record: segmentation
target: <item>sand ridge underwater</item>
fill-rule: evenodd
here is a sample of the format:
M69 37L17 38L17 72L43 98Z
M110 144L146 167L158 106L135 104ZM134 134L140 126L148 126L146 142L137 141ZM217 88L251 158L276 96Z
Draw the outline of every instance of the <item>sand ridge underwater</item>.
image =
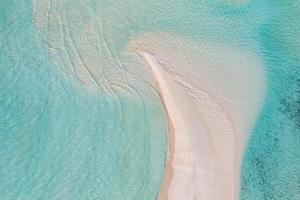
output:
M300 199L300 147L299 93L300 87L299 38L300 28L299 3L295 1L205 1L146 1L100 1L92 0L78 1L47 1L43 0L31 1L1 1L0 8L0 102L0 199L139 199L157 199L164 171L167 146L167 122L159 95L145 65L138 56L127 49L129 42L148 33L168 32L177 35L179 39L188 38L194 41L207 41L224 44L233 49L255 55L262 61L267 79L266 95L261 106L261 111L249 133L241 170L239 199Z

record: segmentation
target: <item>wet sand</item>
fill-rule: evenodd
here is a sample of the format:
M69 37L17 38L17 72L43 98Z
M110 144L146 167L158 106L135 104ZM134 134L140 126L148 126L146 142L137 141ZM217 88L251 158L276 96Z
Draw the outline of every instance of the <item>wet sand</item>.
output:
M166 165L166 172L159 197L160 200L167 199L220 199L225 195L229 199L234 199L236 194L234 169L235 157L235 149L234 132L230 123L221 109L215 103L208 99L205 105L215 107L215 110L208 108L206 115L212 115L219 120L217 124L211 123L209 119L205 119L204 124L200 125L202 116L197 116L197 112L191 112L190 108L197 110L197 106L189 96L192 89L188 84L183 87L177 83L172 81L172 79L164 78L162 68L151 54L145 53L143 55L150 66L159 88L160 93L169 117L169 146L168 159ZM220 135L213 135L220 132L220 126L227 130L226 135L223 140L215 137L223 137ZM177 97L172 92L182 92L179 102ZM208 133L210 136L206 133L207 129L213 129L215 133ZM192 139L201 142L193 144ZM206 94L200 93L204 99Z
M176 52L179 47L184 49L187 42L179 44L177 49L172 43L176 38L169 42L166 38L165 43L160 42L161 36L146 35L130 44L129 49L140 55L148 67L162 100L168 120L169 131L168 136L169 145L164 177L158 199L165 200L223 199L228 200L237 199L239 191L239 184L240 166L247 135L254 121L264 94L264 78L258 61L254 58L252 64L239 67L249 62L245 59L252 59L253 57L242 56L237 52L228 50L234 57L220 55L211 58L215 59L219 56L225 64L218 69L224 73L225 78L213 74L206 76L201 73L210 68L211 60L204 57L200 62L196 62L201 57L190 56L193 52L182 51ZM204 68L199 71L194 67L195 63ZM232 67L228 72L224 71L228 65ZM240 61L234 58L237 54ZM254 76L256 72L261 74L258 76ZM193 78L198 74L197 80ZM246 71L249 66L251 71ZM229 62L234 60L233 65ZM173 37L169 35L165 38ZM228 82L223 81L228 79Z

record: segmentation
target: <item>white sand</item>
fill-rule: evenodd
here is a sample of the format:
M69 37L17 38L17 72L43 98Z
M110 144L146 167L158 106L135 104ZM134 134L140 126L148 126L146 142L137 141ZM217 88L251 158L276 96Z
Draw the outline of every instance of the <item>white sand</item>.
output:
M257 116L265 90L264 73L261 63L253 56L244 55L239 52L220 46L206 44L200 47L200 54L194 47L183 49L188 45L193 43L187 40L183 42L177 38L164 34L159 36L150 34L134 40L128 48L140 54L150 67L153 78L157 85L168 115L170 124L169 143L170 144L166 169L166 174L161 190L159 199L180 200L203 200L230 200L237 199L239 188L240 165L247 135Z

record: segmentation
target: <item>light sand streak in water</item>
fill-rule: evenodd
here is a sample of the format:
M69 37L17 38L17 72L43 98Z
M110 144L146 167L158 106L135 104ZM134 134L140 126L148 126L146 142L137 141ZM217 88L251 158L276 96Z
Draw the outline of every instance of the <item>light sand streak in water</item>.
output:
M165 175L159 196L159 200L206 199L225 199L231 200L236 199L239 191L239 183L240 165L246 137L259 109L259 102L263 99L265 90L264 81L260 76L254 77L255 73L248 73L249 76L244 79L248 67L252 67L251 71L263 73L255 58L252 65L238 66L248 62L235 59L239 52L228 50L224 52L234 53L229 60L223 60L225 66L218 66L220 71L229 66L232 73L224 73L229 82L233 82L230 88L221 88L199 87L201 82L209 81L222 82L213 76L201 76L201 72L191 68L188 63L196 63L192 59L185 65L181 59L188 57L186 53L182 53L182 56L175 56L176 48L171 48L168 40L159 43L156 36L150 35L135 40L130 46L130 50L137 52L149 66L150 72L158 88L169 119L169 149ZM193 72L200 75L203 80L198 79L198 85L193 82ZM251 115L243 113L248 108L243 108L243 103L253 111ZM210 66L210 61L206 58L207 66L202 66L204 70ZM256 93L250 97L245 96L254 91L249 88L254 88ZM225 98L221 95L222 91L226 94L232 93ZM227 101L232 98L231 107ZM234 65L230 64L230 60L235 60ZM249 85L243 83L243 81L249 82ZM173 52L168 54L166 49ZM242 55L240 59L246 59ZM181 43L180 48L185 46ZM248 61L253 57L249 56ZM175 41L172 37L170 40Z

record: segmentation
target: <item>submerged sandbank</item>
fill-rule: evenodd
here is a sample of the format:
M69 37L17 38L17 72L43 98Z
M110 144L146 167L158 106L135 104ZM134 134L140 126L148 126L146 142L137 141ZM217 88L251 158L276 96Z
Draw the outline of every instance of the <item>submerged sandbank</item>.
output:
M240 52L220 46L202 45L200 51L195 46L187 47L193 43L189 41L183 41L168 35L157 35L149 34L134 40L129 47L141 56L149 66L150 72L158 88L169 119L169 141L169 148L166 166L166 175L160 192L159 199L181 200L186 199L237 199L239 188L239 180L240 168L246 137L254 122L262 102L265 90L264 73L262 66L258 59L250 55L244 55Z

